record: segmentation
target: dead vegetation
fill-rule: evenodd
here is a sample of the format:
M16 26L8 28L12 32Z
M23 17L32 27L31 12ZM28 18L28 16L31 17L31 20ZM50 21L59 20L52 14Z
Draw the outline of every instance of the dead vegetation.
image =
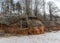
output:
M29 24L28 25L26 21L25 18L22 18L22 28L21 28L21 23L19 21L21 21L21 18L20 18L19 17L17 18L17 17L14 18L14 17L11 18L10 15L9 18L7 17L7 18L5 18L5 20L7 23L4 22L4 23L0 23L0 30L4 30L2 32L4 31L4 33L7 33L7 34L17 35L17 34L20 34L20 35L41 34L44 33L44 29L45 28L44 26L40 20L33 17L33 18L29 18ZM0 20L3 21L4 19ZM4 24L4 23L6 23ZM12 18L13 18L13 19ZM8 19L9 19L9 20ZM7 21L8 20L8 21Z

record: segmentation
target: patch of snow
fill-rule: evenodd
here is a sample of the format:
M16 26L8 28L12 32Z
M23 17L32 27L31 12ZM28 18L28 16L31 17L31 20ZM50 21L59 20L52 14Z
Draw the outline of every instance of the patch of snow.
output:
M7 38L0 38L0 43L60 43L60 31L56 32L47 33L39 35L35 35L23 36L18 36L20 37L16 36L12 36Z

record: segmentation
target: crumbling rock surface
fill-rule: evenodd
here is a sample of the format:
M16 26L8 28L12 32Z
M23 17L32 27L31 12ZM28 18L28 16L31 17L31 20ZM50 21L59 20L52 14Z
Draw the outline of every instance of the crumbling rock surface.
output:
M21 26L20 23L20 18L21 20L20 16L3 16L5 17L0 16L0 30L4 30L5 33L14 34L14 35L19 34L25 35L34 34L40 34L44 33L44 26L41 22L40 20L36 19L32 19L29 21L28 19L29 24L29 26L31 26L31 28L27 27L23 27L22 25L22 30L20 26ZM26 23L24 21L23 23L25 26L28 25L27 23L26 25L27 21Z
M5 33L14 34L15 35L19 34L24 35L37 34L43 34L44 32L44 26L37 27L33 27L28 29L26 28L27 29L22 28L22 29L18 26L13 26L1 25L0 28L1 29L5 31Z

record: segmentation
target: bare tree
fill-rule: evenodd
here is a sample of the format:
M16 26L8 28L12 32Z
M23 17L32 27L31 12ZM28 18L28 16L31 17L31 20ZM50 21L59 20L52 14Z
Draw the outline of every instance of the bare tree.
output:
M43 8L44 18L44 22L46 20L46 16L45 7L45 0L43 0Z
M36 17L38 13L38 0L35 0L35 4L34 13Z
M25 0L26 6L26 17L27 15L26 20L29 28L29 21L28 17L30 14L30 0Z
M26 6L26 14L29 15L30 13L30 0L25 0Z
M21 5L18 1L16 4L16 11L17 9L18 13L21 13L21 8L22 10Z
M8 0L4 0L2 3L2 9L4 14L7 14L5 13L9 12L9 6L8 2L10 2Z
M52 15L54 15L58 14L56 13L59 12L58 8L54 2L48 2L49 10L50 17L50 21L52 21L54 16Z

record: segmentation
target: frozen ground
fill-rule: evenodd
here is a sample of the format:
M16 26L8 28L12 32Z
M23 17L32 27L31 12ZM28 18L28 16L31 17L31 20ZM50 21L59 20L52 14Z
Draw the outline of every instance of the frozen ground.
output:
M60 43L60 31L56 32L47 33L40 35L36 35L24 36L13 36L4 38L0 38L0 43Z

